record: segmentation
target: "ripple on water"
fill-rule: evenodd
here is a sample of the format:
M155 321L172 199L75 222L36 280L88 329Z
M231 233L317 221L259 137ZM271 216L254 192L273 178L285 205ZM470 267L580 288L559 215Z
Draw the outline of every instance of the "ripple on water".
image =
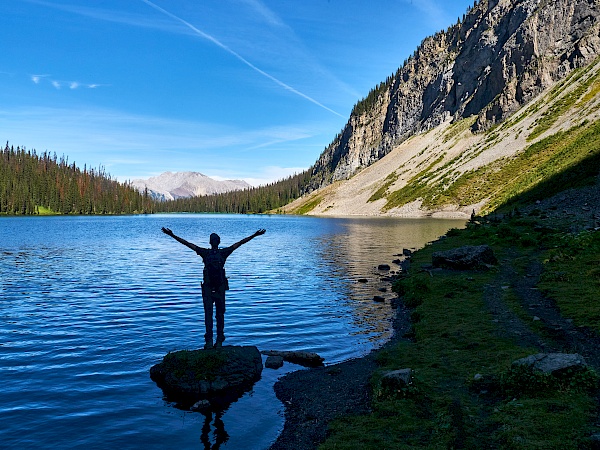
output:
M329 364L365 354L386 339L392 309L371 302L378 285L377 263L389 263L401 249L419 246L441 234L458 222L435 222L212 215L161 215L132 217L94 217L0 218L0 356L0 442L12 448L137 448L198 448L205 420L201 414L179 411L163 400L162 393L148 377L148 369L168 351L202 346L203 314L200 292L201 261L195 254L162 234L159 227L166 226L201 246L213 230L221 235L225 246L259 228L267 228L267 234L235 252L228 260L227 273L230 278L226 319L227 344L256 345L261 349L308 350L320 352ZM264 448L275 438L283 423L283 406L276 400L272 385L280 375L298 366L287 365L280 371L265 370L254 390L232 405L222 418L229 440L223 448ZM356 278L369 276L369 283L355 283Z

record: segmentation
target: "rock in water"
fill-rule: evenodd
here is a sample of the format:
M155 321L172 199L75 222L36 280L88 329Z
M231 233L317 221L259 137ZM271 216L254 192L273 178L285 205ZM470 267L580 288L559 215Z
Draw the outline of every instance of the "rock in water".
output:
M265 362L265 367L267 368L274 369L278 369L283 366L284 361L283 357L279 356L268 356Z
M324 360L321 356L317 354L312 352L302 351L283 351L270 350L266 351L262 351L262 354L270 356L279 356L283 358L283 360L296 364L298 364L307 367L318 367L323 366Z
M183 350L169 353L164 357L162 362L153 366L150 370L150 376L164 392L168 400L176 402L180 406L187 409L201 399L206 399L223 407L236 400L252 388L253 384L260 379L263 366L260 352L255 346L224 346L218 349L200 350Z

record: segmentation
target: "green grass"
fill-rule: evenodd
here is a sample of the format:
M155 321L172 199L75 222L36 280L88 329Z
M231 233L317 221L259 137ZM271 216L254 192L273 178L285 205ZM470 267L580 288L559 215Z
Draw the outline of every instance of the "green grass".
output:
M394 171L386 177L382 186L378 190L374 192L368 200L368 202L373 202L385 197L388 189L394 182L396 182L399 177L396 171Z
M579 186L591 180L598 172L600 165L600 148L597 144L600 139L600 121L576 126L567 131L559 132L531 145L521 153L508 160L502 159L463 174L446 186L447 178L439 182L428 184L428 180L435 176L434 167L440 160L431 165L411 179L405 187L388 195L387 209L409 203L421 197L425 207L434 208L449 204L465 205L474 204L487 199L486 211L494 210L518 197L543 182L545 192L557 192L565 188ZM579 172L575 177L572 172L575 169Z
M446 131L443 136L443 144L448 142L471 127L475 122L478 116L470 116L470 117L462 119L456 122L450 126Z
M39 215L54 215L58 214L57 212L53 211L50 209L43 206L37 206L37 210Z
M540 351L533 348L524 348L516 341L498 333L498 326L486 309L483 297L485 286L494 283L498 275L497 270L482 272L447 271L430 273L421 269L431 263L432 252L466 245L491 244L500 262L510 258L517 270L521 272L530 259L541 253L536 249L554 244L558 234L534 230L536 219L518 217L499 223L471 224L464 230L451 230L445 239L437 241L414 254L410 274L395 284L394 288L408 306L412 307L413 341L401 341L378 352L377 359L380 369L373 375L372 386L376 393L381 371L410 368L414 371L414 381L410 393L401 395L374 395L371 414L363 416L346 416L331 424L329 438L319 449L444 449L453 448L538 449L555 448L568 449L587 448L589 435L595 431L596 407L595 399L586 389L597 385L598 378L592 371L574 384L553 384L546 378L534 374L529 377L531 389L515 391L510 369L512 361ZM526 235L527 239L515 246L515 238ZM516 311L520 308L518 300L509 300ZM589 255L599 255L597 249L590 248ZM476 374L482 375L481 381L473 381ZM580 271L580 267L571 267L570 271ZM518 311L525 318L525 311Z
M580 100L583 95L587 93L591 96L591 92L597 90L595 86L600 79L600 73L593 74L586 78L585 77L594 68L594 63L585 68L579 69L573 72L567 82L568 84L580 81L580 84L571 91L560 98L555 99L551 94L555 92L562 92L563 85L559 91L553 90L550 95L551 99L555 101L537 122L536 126L526 139L533 140L545 132L562 116ZM584 98L591 99L587 94ZM588 92L591 86L592 90Z
M557 248L548 251L545 261L545 269L540 286L547 295L556 300L558 307L563 315L573 319L576 325L589 327L600 333L600 232L584 232L576 236L566 235L561 239Z
M293 211L294 214L303 215L308 213L318 206L321 202L323 200L322 196L318 195L311 200L306 202L299 207Z
M548 398L520 399L513 401L506 402L494 411L490 419L490 424L494 429L490 440L499 444L499 448L519 450L542 449L577 449L586 448L586 439L582 434L582 430L586 430L591 419L595 408L594 401L587 395L575 392L570 392Z
M436 175L433 169L443 161L445 155L441 155L423 170L417 174L402 188L389 194L387 198L388 200L383 209L386 210L409 203L422 197L427 190L427 180Z

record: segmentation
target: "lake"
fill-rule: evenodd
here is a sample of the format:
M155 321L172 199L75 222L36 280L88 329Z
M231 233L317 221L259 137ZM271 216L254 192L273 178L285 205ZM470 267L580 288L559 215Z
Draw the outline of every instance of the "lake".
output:
M391 332L390 292L382 294L378 264L390 264L404 248L417 248L445 233L451 227L463 227L464 221L432 219L332 218L285 216L172 214L166 215L99 217L0 217L0 441L5 448L69 448L102 449L203 448L203 442L215 442L216 426L201 414L179 410L163 399L162 391L149 379L149 369L171 350L202 348L204 330L200 286L203 262L194 252L159 231L163 226L198 246L209 247L208 236L213 231L221 236L221 246L228 246L264 227L268 232L241 247L228 258L226 268L230 283L225 321L226 345L255 345L261 350L306 350L320 353L328 365L364 355L388 340ZM224 413L221 424L229 438L220 448L261 450L274 441L283 426L283 405L276 399L272 386L281 375L301 367L287 364L279 370L264 369L259 383ZM373 302L373 295L385 295L386 303Z

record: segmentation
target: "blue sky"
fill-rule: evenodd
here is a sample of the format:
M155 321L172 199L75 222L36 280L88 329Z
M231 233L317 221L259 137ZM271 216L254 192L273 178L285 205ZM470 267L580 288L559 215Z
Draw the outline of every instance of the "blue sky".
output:
M345 124L354 104L401 65L425 37L450 26L473 4L473 0L271 0L13 0L0 2L0 87L0 139L13 145L64 155L79 166L103 167L118 180L152 177L166 171L197 171L218 179L245 179L253 184L270 182L310 167Z

